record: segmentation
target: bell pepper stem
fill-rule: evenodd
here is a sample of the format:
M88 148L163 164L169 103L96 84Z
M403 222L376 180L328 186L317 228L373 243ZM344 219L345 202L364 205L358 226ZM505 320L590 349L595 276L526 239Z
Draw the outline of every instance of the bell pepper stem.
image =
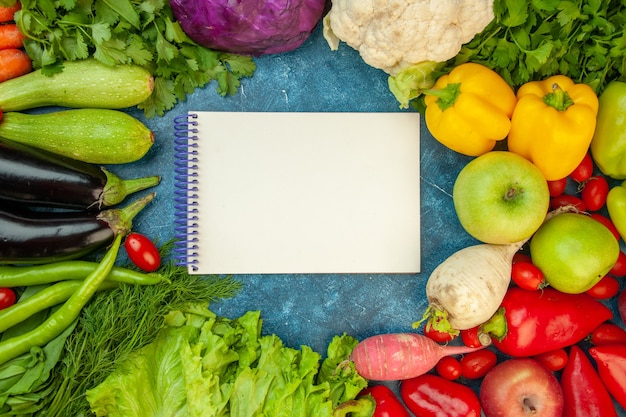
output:
M438 97L436 101L442 112L448 108L454 105L461 91L460 92L461 83L449 83L444 88L436 89L427 89L423 90L423 94L430 95Z
M499 340L503 339L507 333L507 324L503 308L499 308L494 314L491 318L480 326L480 331L487 334L492 336Z
M544 103L549 106L554 108L559 111L564 111L572 105L575 104L571 98L568 93L561 88L557 82L552 85L552 92L546 94L543 98Z

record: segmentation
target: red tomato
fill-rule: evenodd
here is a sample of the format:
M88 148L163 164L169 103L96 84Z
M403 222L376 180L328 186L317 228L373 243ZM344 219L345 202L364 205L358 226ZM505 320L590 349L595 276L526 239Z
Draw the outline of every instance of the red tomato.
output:
M587 153L577 167L570 173L569 177L578 182L581 183L590 178L593 174L593 161L591 155Z
M4 309L11 306L15 304L17 298L15 292L10 288L0 288L0 310Z
M619 241L621 237L619 233L611 220L607 217L599 213L591 213L590 217L600 222L601 223L610 230L618 241Z
M491 342L491 338L488 334L481 331L480 326L476 326L476 327L468 329L461 330L460 333L463 342L465 346L472 347L479 347L489 345Z
M550 208L554 210L562 207L569 206L573 206L577 210L582 212L586 211L586 206L582 199L576 196L569 194L563 194L556 197L552 197L550 200Z
M424 335L438 343L444 343L453 340L456 336L456 334L440 331L434 328L431 322L432 321L428 321L424 327Z
M532 263L532 260L530 256L522 252L516 252L513 257L512 262L513 264L520 261Z
M465 354L460 360L461 368L461 375L468 379L477 379L482 377L497 364L497 356L494 351L487 349L482 349Z
M452 356L445 356L440 359L435 368L436 372L442 377L448 380L454 380L458 379L461 375L461 364L459 360Z
M372 417L410 417L408 410L403 405L397 396L393 392L391 389L384 385L374 385L363 390L359 393L359 397L370 394L376 403L376 407Z
M517 262L512 265L511 278L515 284L524 289L529 290L537 290L545 287L545 277L541 270L534 264L527 262Z
M565 349L561 348L550 351L535 356L533 357L549 370L555 372L560 370L564 368L568 361L568 354Z
M585 181L581 193L581 198L586 207L589 211L596 211L604 207L609 190L609 185L605 177L601 176L594 176Z
M125 248L130 260L139 268L147 272L152 272L159 268L161 262L159 250L156 246L150 239L143 235L135 232L128 235L125 241Z
M626 276L626 254L622 251L619 252L618 258L614 266L613 266L609 272L610 275L618 277L622 277Z
M594 345L619 344L626 344L626 330L615 324L608 322L600 324L597 328L593 330L589 337L589 341Z
M605 275L597 284L585 292L596 299L607 299L611 298L615 296L619 293L620 288L620 284L617 279L609 275Z
M555 197L561 195L565 191L567 184L567 177L559 180L549 181L547 181L548 185L549 192L551 197Z

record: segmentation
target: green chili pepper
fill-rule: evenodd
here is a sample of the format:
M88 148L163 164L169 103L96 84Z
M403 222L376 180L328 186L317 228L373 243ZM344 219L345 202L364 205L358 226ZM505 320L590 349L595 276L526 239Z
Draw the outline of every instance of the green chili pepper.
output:
M0 265L0 288L5 287L30 286L34 285L47 284L59 281L70 280L82 280L97 268L98 263L94 262L79 260L62 261L38 265L27 266L7 265ZM152 273L148 274L130 269L115 266L105 280L131 284L148 285L152 285L164 281L169 280L160 274Z
M0 333L23 321L35 313L60 304L68 300L81 285L83 281L73 280L69 280L56 283L47 287L30 297L0 311ZM112 281L104 281L98 288L99 291L117 287L120 283Z
M111 246L96 269L85 279L71 297L57 310L40 325L34 329L21 335L0 342L0 365L28 351L34 346L43 346L61 333L76 320L83 308L109 274L116 260L123 234L117 234Z
M623 239L626 240L626 181L620 185L614 186L607 195L606 204L609 216L614 225Z
M599 98L599 107L594 135L590 147L592 156L596 164L603 174L616 179L626 179L626 83L618 81L612 81L606 88Z

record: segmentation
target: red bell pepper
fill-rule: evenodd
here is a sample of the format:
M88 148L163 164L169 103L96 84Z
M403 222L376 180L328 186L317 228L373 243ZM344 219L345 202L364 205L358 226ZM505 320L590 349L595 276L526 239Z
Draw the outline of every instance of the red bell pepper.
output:
M564 403L563 417L618 417L611 397L591 362L580 347L575 345L570 348L570 352L568 362L563 371L561 377L561 386L563 391Z
M609 392L613 397L622 407L626 409L626 345L619 344L596 346L589 349L589 353L596 362L599 376Z
M422 417L481 417L481 406L477 394L468 386L449 380L433 374L425 374L420 376L402 381L400 387L400 394L407 407L414 415Z
M492 336L494 346L503 353L515 357L534 356L538 354L572 345L582 340L600 324L612 318L612 311L603 304L587 294L566 294L551 288L545 288L541 291L530 291L511 286L507 292L499 309L492 318L481 326L482 331Z
M370 395L376 403L375 409L372 417L410 417L409 413L402 403L390 388L384 385L374 385L361 391L359 397Z

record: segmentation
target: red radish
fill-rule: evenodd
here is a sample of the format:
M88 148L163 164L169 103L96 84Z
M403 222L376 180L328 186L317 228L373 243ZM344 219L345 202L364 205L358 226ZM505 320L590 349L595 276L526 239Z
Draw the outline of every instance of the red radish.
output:
M354 363L357 371L364 378L378 381L401 380L412 378L422 375L434 368L440 359L446 356L469 353L484 348L484 346L472 348L466 346L442 345L421 334L413 333L396 333L376 335L365 339L358 343L351 355L351 359Z

